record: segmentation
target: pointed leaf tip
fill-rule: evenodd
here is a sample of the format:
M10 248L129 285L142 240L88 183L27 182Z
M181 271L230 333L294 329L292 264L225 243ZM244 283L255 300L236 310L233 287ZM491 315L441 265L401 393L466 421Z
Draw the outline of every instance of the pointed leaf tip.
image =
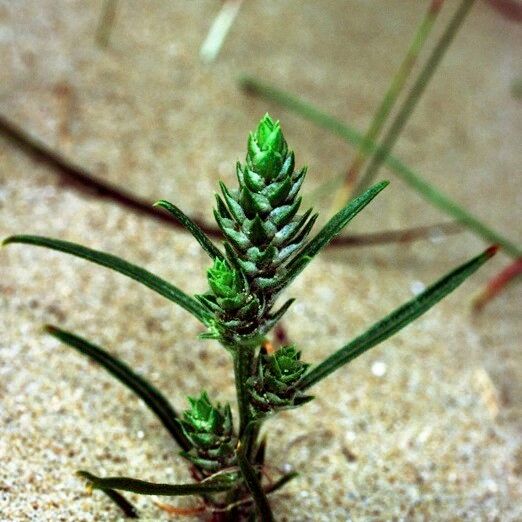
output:
M487 258L491 258L492 257L499 251L500 247L499 245L493 245L491 246L485 250L484 254Z
M182 225L191 233L196 240L212 259L218 258L223 259L223 255L217 247L212 242L199 225L190 218L179 208L175 205L165 200L158 200L153 205L153 207L162 209L168 212Z
M42 328L43 332L51 335L55 335L59 330L58 328L54 326L49 324L45 324Z

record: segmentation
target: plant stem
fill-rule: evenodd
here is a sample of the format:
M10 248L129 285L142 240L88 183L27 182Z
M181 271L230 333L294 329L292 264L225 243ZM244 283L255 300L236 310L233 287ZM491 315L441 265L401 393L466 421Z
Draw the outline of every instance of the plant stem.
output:
M508 285L522 280L522 258L519 258L510 264L488 281L486 286L474 300L473 305L474 312L480 312L484 307L488 303L502 292Z
M245 433L250 420L248 391L246 384L247 379L251 376L254 357L254 349L248 346L237 345L233 354L234 366L234 375L240 423L239 432L239 438L241 439Z
M449 46L453 40L475 0L462 0L461 4L453 16L411 89L399 112L393 121L390 128L386 134L379 149L374 155L364 174L363 175L357 188L357 192L361 192L372 183L380 168L396 142L413 111Z
M375 141L381 131L411 72L419 54L430 33L436 19L441 10L444 0L432 0L426 14L421 22L406 54L373 118L372 122L365 135L365 141ZM336 192L330 213L338 211L352 195L355 183L360 170L367 156L365 147L361 144L353 161L346 174L343 185Z
M468 211L436 188L427 182L417 173L407 166L394 156L383 153L385 162L395 174L420 194L429 202L454 218L479 236L486 240L500 245L508 254L516 259L522 256L522 250L516 245L499 233L489 227ZM266 99L273 101L337 135L346 141L358 146L362 143L372 152L382 149L373 142L365 141L362 134L333 117L292 95L251 78L245 77L240 80L242 87L249 92L261 96Z

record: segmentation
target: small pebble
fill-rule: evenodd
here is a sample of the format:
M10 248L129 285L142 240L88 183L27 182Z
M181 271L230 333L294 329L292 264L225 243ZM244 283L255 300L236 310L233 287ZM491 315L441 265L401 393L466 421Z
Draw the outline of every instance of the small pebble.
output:
M385 363L381 361L377 361L372 364L371 371L374 376L379 377L383 377L387 371L387 367Z
M413 295L417 296L418 295L424 291L426 287L421 281L413 281L410 285L410 289Z

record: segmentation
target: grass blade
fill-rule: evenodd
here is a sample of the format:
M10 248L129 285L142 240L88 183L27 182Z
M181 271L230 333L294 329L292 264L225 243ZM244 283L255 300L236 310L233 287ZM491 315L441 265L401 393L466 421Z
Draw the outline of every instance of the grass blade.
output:
M331 218L318 233L304 248L287 266L287 270L281 283L281 286L286 285L298 275L321 249L325 247L347 224L351 220L371 202L390 182L382 181L370 188L363 194L349 202L345 207Z
M152 206L163 208L174 216L193 236L212 259L218 258L219 259L224 259L224 255L221 252L212 242L199 226L175 205L165 200L159 200Z
M237 453L238 464L241 470L243 477L256 505L260 518L261 522L273 522L274 518L270 507L269 502L261 485L256 472L245 456L243 448L239 446Z
M177 421L178 415L167 399L154 387L124 363L97 346L80 337L51 325L45 325L45 331L51 335L99 364L123 384L135 393L154 413L183 450L189 451L192 446L185 436Z
M209 315L196 300L173 285L144 269L113 255L88 248L74 243L41 236L23 235L15 235L3 240L2 246L14 243L21 243L44 247L70 254L112 269L125 275L141 283L182 307L193 315L205 325Z
M205 481L199 483L179 484L174 484L156 483L125 477L114 477L100 478L86 471L78 471L77 475L86 480L89 488L104 490L110 489L126 491L144 495L175 496L181 496L207 494L222 492L230 490L236 485L237 481L231 479L237 477L236 473L231 477L226 475L222 475L218 478Z
M461 4L448 24L445 30L421 71L399 111L391 124L390 128L383 139L381 147L374 155L361 179L357 190L364 190L375 178L379 169L396 142L413 111L449 46L453 40L475 0L462 0Z
M433 27L437 17L441 10L444 0L432 0L399 67L390 84L379 106L365 135L365 141L375 141L379 135L412 70L417 58ZM336 192L332 206L333 210L337 211L349 198L352 194L357 176L367 157L364 146L360 145L356 155L346 174L343 185Z
M464 225L477 235L489 242L500 245L507 254L516 259L522 256L522 249L487 225L438 189L424 180L419 174L407 166L394 156L389 153L384 161L391 171L416 191L426 200ZM304 101L283 91L263 83L253 78L245 77L240 80L241 86L248 92L261 96L278 104L339 136L344 140L357 146L362 144L370 152L375 152L382 149L372 141L365 141L361 133Z
M403 328L423 314L443 298L455 289L496 253L497 247L490 247L481 254L460 266L445 276L428 288L421 294L400 307L380 321L375 324L368 330L330 356L304 376L299 385L299 389L305 390L328 376L336 370L391 336Z
M121 509L121 510L126 518L138 519L139 515L137 510L134 505L127 500L123 495L116 491L112 489L106 489L102 491Z

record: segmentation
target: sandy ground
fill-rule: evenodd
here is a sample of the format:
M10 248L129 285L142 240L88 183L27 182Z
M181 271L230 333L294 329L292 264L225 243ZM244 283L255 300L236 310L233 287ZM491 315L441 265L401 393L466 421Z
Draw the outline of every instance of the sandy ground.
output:
M1 112L57 150L99 176L147 198L170 198L192 215L209 217L218 178L234 184L234 162L244 156L246 135L266 109L280 119L300 164L309 164L308 191L344 170L353 152L346 144L279 108L243 95L235 85L239 73L251 73L300 95L361 129L367 125L427 3L403 1L246 2L215 64L204 66L197 52L219 7L217 2L122 1L108 50L97 48L93 38L101 1L18 0L0 2ZM501 254L471 280L414 325L315 388L317 399L299 411L287 412L268 423L270 464L300 470L300 477L271 499L278 521L407 520L520 520L522 457L520 411L522 372L520 368L520 287L514 285L477 317L470 315L470 297L510 259ZM54 323L102 344L152 380L181 410L185 394L196 394L202 387L219 400L234 400L229 357L216 344L197 340L199 325L182 310L122 276L70 257L32 247L12 246L0 252L0 520L70 521L118 520L119 513L100 493L89 497L73 471L82 468L104 475L124 474L150 480L176 482L191 480L173 442L143 405L103 371L41 332L41 324ZM396 147L397 155L482 218L521 244L520 168L521 102L511 95L511 86L521 71L520 28L478 2ZM411 296L413 292L484 248L483 242L467 232L441 241L327 252L312 264L288 292L298 299L283 323L308 360L315 363ZM202 292L208 260L190 236L60 184L57 174L0 137L0 234L37 233L63 238L115 253L158 273L190 293ZM387 172L393 184L351 227L360 232L429 224L446 219ZM150 498L133 497L147 520L167 520ZM448 1L443 20L457 3ZM191 499L180 499L176 505L195 505Z

